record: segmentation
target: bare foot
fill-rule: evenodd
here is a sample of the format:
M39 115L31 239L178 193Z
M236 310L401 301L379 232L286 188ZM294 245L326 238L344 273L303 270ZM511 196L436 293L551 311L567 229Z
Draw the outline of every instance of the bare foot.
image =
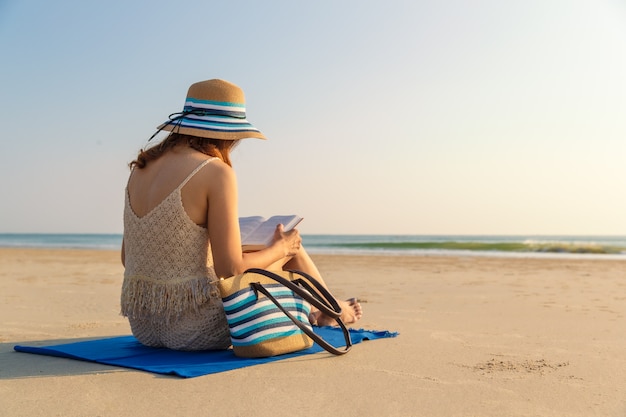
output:
M359 320L362 316L362 309L360 304L356 298L352 298L345 301L339 300L337 301L342 310L341 318L344 324L350 324ZM309 319L312 325L323 326L332 326L337 325L336 320L323 314L318 309L310 314Z

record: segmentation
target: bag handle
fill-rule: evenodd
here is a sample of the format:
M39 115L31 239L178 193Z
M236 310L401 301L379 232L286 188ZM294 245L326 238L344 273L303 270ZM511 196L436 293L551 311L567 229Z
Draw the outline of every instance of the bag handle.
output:
M269 271L254 268L245 272L258 273L276 281L288 288L316 307L321 306L320 311L324 312L329 311L342 330L346 342L346 346L344 350L338 349L330 344L304 324L298 320L278 302L264 286L258 282L253 282L249 284L254 290L262 293L269 299L308 336L316 342L320 346L330 353L337 355L342 355L351 350L352 343L349 331L343 322L340 317L341 311L336 301L324 287L324 292L330 297L329 302L337 306L339 313L317 299L315 292L311 293L294 284L290 281L280 276ZM314 286L322 286L315 279L299 271L288 271L304 276L308 279L311 279Z
M244 272L256 273L267 277L276 281L285 286L306 300L323 313L335 319L339 318L342 312L341 308L335 299L326 288L319 283L315 278L304 272L296 270L292 270L284 271L299 275L312 283L315 289L310 286L305 280L299 279L292 281L286 279L281 276L270 271L258 268L250 268ZM302 286L294 284L294 282L302 285Z
M289 318L305 333L319 345L327 351L336 355L341 355L347 353L351 348L352 344L349 332L340 318L335 319L342 329L346 342L346 346L344 350L340 350L333 346L297 319L279 303L263 285L259 283L250 283L253 289L262 293L269 299ZM307 301L311 301L307 299Z

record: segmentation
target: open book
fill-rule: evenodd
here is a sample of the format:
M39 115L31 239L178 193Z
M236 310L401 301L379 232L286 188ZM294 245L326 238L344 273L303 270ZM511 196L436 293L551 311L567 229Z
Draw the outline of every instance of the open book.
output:
M239 220L243 252L247 252L260 250L268 246L272 241L277 224L283 224L285 232L293 229L303 218L296 215L277 215L266 219L260 216L240 217Z

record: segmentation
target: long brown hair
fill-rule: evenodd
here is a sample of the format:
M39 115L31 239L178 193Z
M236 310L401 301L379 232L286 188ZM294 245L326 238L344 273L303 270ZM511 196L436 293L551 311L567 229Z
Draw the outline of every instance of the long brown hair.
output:
M148 163L157 159L171 149L180 144L184 144L193 149L210 156L217 157L230 166L232 166L230 158L230 153L234 148L238 144L239 140L225 140L206 138L176 133L170 133L162 142L152 147L140 150L136 159L129 163L131 169L135 167L141 169L145 167Z

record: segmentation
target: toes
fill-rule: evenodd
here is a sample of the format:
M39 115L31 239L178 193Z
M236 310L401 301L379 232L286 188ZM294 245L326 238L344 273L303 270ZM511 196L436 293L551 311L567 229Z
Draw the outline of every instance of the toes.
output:
M354 313L355 321L360 319L362 316L362 310L361 305L357 300L356 298L352 298L348 300L347 300L350 306L351 306Z
M319 312L317 312L309 314L309 321L311 325L317 325L318 323Z

